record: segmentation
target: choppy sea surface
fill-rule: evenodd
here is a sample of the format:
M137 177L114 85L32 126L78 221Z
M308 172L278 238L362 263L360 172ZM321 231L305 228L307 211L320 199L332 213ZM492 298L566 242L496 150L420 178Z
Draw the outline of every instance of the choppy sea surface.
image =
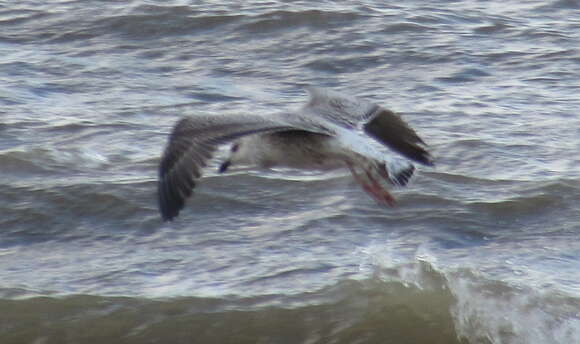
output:
M0 2L0 344L135 343L580 343L580 2L576 0L544 1L364 1L167 1L26 0ZM265 114L298 107L306 100L304 85L326 87L372 100L401 114L429 144L438 165L421 169L409 187L393 191L399 201L396 209L381 208L357 186L347 172L245 171L218 176L219 153L177 222L162 223L156 205L157 164L172 126L183 115L256 112Z

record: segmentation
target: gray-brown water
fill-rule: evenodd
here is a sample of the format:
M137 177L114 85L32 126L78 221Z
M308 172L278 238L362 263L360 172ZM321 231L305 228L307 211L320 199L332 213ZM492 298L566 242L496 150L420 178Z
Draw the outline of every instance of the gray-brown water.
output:
M411 1L389 4L378 1L267 2L127 1L27 1L0 1L0 343L576 343L580 341L580 22L579 1ZM171 126L183 115L254 112L265 113L296 107L306 99L302 85L322 86L366 97L402 114L430 145L437 162L436 169L421 169L410 187L394 191L400 202L394 210L377 206L344 172L315 174L287 171L215 173L220 159L214 162L177 222L161 223L155 201L157 164Z

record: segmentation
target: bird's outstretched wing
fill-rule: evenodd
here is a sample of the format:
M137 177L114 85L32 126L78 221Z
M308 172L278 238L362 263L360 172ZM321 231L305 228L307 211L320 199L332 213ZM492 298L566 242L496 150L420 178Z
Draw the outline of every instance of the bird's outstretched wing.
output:
M368 122L363 125L364 131L371 137L401 154L407 158L427 166L434 166L433 159L430 154L425 148L426 144L411 127L406 124L399 116L390 110L379 107Z
M351 128L360 128L366 134L409 159L431 167L434 163L431 156L425 148L426 144L418 135L400 116L389 110L363 99L345 95L335 92L317 88L309 87L310 100L302 110L306 114L319 116L340 126Z
M270 132L301 129L282 120L277 115L270 118L260 116L244 115L228 116L222 115L206 116L184 117L176 123L170 136L168 144L163 154L159 167L158 196L159 207L163 220L171 220L176 217L184 205L186 198L190 197L195 184L195 180L201 177L202 169L207 163L219 145L247 135Z

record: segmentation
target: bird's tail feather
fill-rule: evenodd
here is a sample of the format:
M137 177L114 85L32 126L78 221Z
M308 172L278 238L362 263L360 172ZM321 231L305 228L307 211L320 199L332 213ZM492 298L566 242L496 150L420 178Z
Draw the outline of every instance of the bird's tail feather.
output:
M393 161L389 161L385 163L385 171L391 184L398 186L406 186L412 177L415 171L414 165L406 161L399 161L395 160Z

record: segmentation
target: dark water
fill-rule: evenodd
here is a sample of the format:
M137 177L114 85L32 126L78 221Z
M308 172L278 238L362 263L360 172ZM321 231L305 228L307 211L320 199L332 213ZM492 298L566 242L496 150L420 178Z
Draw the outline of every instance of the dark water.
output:
M579 1L458 1L386 3L377 1L200 3L196 1L55 1L4 1L0 10L0 343L580 343L580 48ZM394 191L400 203L393 209L380 208L344 172L311 174L293 171L239 172L217 177L215 160L178 222L162 224L155 203L157 162L173 123L183 115L255 112L266 113L299 106L305 100L304 85L322 86L368 98L401 113L431 146L438 167L421 170L410 187Z

